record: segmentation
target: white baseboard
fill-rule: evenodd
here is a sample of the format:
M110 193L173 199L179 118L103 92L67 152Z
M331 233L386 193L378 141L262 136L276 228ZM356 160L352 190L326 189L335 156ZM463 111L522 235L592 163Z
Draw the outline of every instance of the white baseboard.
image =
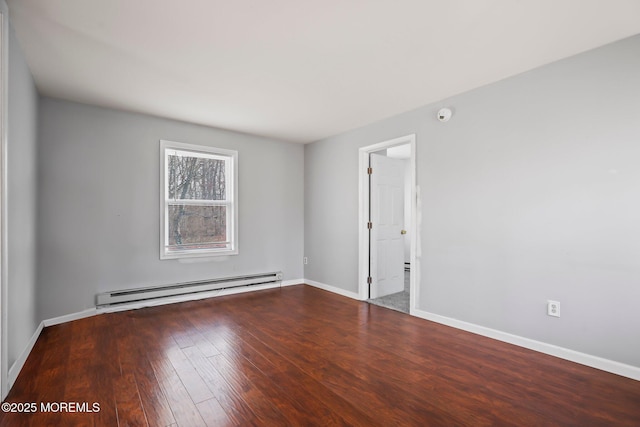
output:
M307 279L304 279L304 283L314 287L328 291L334 293L357 300L361 300L360 295L356 292L349 291L333 286L311 280Z
M7 390L10 390L15 382L29 355L33 348L38 338L44 327L44 322L41 322L38 326L36 330L27 344L23 351L13 364L9 370L7 379L8 383Z
M353 299L361 300L358 293L349 291L333 286L307 279L284 281L280 284L270 284L255 286L225 289L197 294L187 295L159 300L135 303L97 309L93 308L74 313L45 320L41 322L23 351L8 371L8 391L12 387L18 376L44 327L80 319L103 313L122 311L140 308L208 298L274 288L299 284L305 284ZM526 348L629 378L640 381L640 368L538 341L432 313L417 309L411 309L411 315L470 332Z
M294 280L290 280L282 281L281 284L282 287L297 285L300 285L305 283L305 279L292 279Z
M40 323L24 349L20 355L13 364L9 370L8 375L8 390L10 390L17 378L34 346L44 327L51 326L83 318L92 316L96 314L96 309L92 308L84 311L44 320Z
M411 309L411 315L466 331L515 345L550 355L570 361L640 381L640 368L633 366L576 351L497 330L466 322L417 309Z
M80 312L73 313L49 319L44 320L43 323L45 327L51 326L72 321L84 318L93 316L97 314L96 308L89 308L91 309L84 310Z

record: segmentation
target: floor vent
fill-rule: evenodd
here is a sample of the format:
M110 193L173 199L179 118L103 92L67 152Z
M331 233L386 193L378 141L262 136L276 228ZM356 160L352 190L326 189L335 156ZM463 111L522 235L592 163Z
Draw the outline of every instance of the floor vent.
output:
M269 273L231 277L199 281L187 282L169 285L114 291L102 293L97 295L96 307L100 307L169 297L224 289L281 282L283 276L282 272L275 272Z

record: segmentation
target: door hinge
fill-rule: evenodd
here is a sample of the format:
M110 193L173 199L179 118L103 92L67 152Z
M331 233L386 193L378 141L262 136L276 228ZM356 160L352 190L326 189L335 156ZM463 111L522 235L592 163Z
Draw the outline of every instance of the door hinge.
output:
M367 284L372 284L372 277L369 276L367 279Z
M367 170L367 174L370 175L372 174L372 167L368 167Z
M367 228L370 229L372 229L372 222L369 221L367 224Z

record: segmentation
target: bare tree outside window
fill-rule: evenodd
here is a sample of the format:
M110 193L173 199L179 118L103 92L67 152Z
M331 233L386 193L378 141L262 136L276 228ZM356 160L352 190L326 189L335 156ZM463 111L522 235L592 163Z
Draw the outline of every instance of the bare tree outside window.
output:
M169 199L218 200L226 200L225 173L225 162L224 160L182 156L178 155L169 155Z
M231 191L233 175L231 171L233 157L212 153L171 149L167 149L164 156L165 172L165 254L178 253L227 250L233 247L233 216L231 211L233 204Z

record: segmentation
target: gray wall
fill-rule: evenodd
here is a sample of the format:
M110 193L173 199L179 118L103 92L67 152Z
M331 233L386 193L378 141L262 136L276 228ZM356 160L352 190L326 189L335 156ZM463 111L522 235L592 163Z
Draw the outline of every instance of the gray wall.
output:
M39 293L39 313L44 319L84 310L94 306L97 292L269 271L283 271L285 280L302 278L303 220L303 146L163 119L44 98L40 102L40 134L38 158L40 185L38 279ZM176 260L159 260L159 139L231 149L239 151L239 255L207 262L182 263Z
M31 75L19 46L12 28L10 28L9 42L8 97L7 180L7 215L8 263L7 267L8 321L8 367L12 365L25 348L40 322L36 315L36 217L37 213L36 192L37 173L36 166L38 95Z
M640 367L640 309L640 196L640 36L636 36L353 131L305 146L305 255L309 257L304 277L354 292L358 289L358 148L411 133L417 134L417 172L423 209L421 233L422 255L418 309ZM556 299L562 303L561 319L546 316L546 299ZM452 107L454 115L449 123L438 123L434 113L444 105Z

